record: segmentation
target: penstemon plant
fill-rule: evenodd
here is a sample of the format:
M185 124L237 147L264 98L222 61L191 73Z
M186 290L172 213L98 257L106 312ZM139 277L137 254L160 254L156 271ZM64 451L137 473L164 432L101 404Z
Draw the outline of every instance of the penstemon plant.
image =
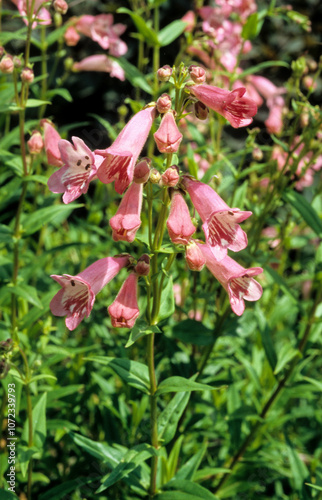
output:
M100 4L79 15L78 7L63 1L15 0L4 12L0 59L2 105L0 148L1 156L1 273L0 374L2 381L1 485L4 500L13 498L77 500L83 498L155 499L160 500L239 498L319 498L322 478L318 464L320 448L310 444L318 434L321 411L314 410L321 384L318 380L321 306L321 145L322 118L314 92L320 85L321 63L306 55L294 59L285 47L286 60L261 60L256 49L266 25L277 32L281 22L310 33L310 20L288 6L219 0L206 6L198 1L182 18L166 23L168 3L159 0L131 1L127 7ZM104 73L120 98L113 127L103 114L90 114L104 129L104 139L86 123L60 123L50 105L60 100L81 102L68 81L96 86L97 74ZM289 72L284 84L259 74L272 68ZM132 40L126 38L126 25L113 21L116 14L135 26ZM137 48L135 64L124 57L129 48ZM162 66L163 53L180 39L179 43Z

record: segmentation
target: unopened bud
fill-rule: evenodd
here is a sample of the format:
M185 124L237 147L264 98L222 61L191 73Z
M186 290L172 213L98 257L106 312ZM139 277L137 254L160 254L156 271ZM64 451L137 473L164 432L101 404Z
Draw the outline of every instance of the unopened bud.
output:
M160 183L159 182L161 178L161 175L157 169L153 168L152 170L151 168L149 180L154 184Z
M0 70L2 73L9 74L13 72L14 68L13 58L11 55L7 54L1 59L0 64Z
M55 11L61 14L66 14L68 10L68 5L65 0L54 0L53 5Z
M206 260L202 252L195 242L195 241L191 240L186 247L186 252L185 259L186 257L186 262L189 268L190 269L194 271L201 271L203 268L206 262Z
M74 62L72 58L70 57L69 57L64 60L64 66L66 71L68 71L72 70L72 69Z
M134 269L136 273L140 276L145 276L149 274L150 270L150 258L147 254L143 254L138 260L138 261Z
M39 154L42 150L44 145L42 137L39 131L33 131L33 132L30 138L27 143L30 154Z
M191 65L189 68L189 70L190 76L194 83L199 84L201 84L205 82L206 78L206 74L205 69L199 66Z
M165 82L169 81L170 78L172 74L172 69L169 65L165 65L157 70L157 74L160 81Z
M263 158L263 154L262 150L258 147L257 146L253 148L252 155L253 159L257 161L261 161Z
M309 113L307 111L303 111L300 116L300 121L301 125L303 128L308 126L309 124Z
M10 338L6 339L8 340L2 341L0 343L0 354L4 354L9 352L12 350L13 346L13 340Z
M168 187L172 187L176 186L180 178L178 170L176 166L170 166L161 176L160 184Z
M148 180L150 176L150 172L152 161L148 158L143 158L135 167L133 181L138 184L142 184L148 181Z
M201 120L204 120L208 118L209 110L206 105L205 105L200 101L196 101L198 102L194 103L194 112L196 117Z
M27 67L25 67L22 71L20 77L21 75L21 80L24 82L29 83L29 84L33 82L34 78L34 73L32 69Z
M76 46L79 40L80 40L80 36L76 30L73 26L69 26L71 27L68 27L64 35L64 39L67 46Z
M296 77L300 78L304 73L306 69L306 61L303 55L296 60L292 62L291 66L295 76Z
M167 94L162 94L158 99L156 103L158 113L165 113L171 109L171 97Z
M309 90L313 90L316 89L317 85L317 84L312 77L307 75L303 79L303 84L305 88Z
M21 60L18 56L14 56L13 58L13 62L15 69L20 69L22 65L22 61Z

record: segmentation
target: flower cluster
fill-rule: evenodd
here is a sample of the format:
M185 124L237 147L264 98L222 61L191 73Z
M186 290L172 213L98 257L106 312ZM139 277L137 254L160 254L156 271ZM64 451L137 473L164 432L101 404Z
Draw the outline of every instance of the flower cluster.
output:
M228 250L237 252L247 247L247 236L239 225L253 213L229 207L221 197L209 186L193 178L175 165L170 164L173 154L177 152L183 137L177 125L177 111L173 110L171 96L163 93L157 101L149 104L135 114L108 148L92 152L79 137L72 137L71 142L62 139L49 120L43 120L44 144L49 163L60 168L49 177L48 186L52 192L63 193L63 203L69 203L87 191L90 182L96 179L106 184L114 183L115 191L123 196L116 213L109 221L114 241L133 242L141 225L141 214L144 188L150 184L158 184L171 200L170 211L164 223L173 244L183 247L187 264L191 270L200 271L205 265L228 292L232 309L238 316L244 312L244 300L258 300L262 293L261 286L252 278L262 272L262 268L245 269L228 256ZM66 325L71 331L90 313L97 293L125 266L130 272L115 300L108 308L113 327L132 327L139 314L137 302L137 285L139 277L150 275L149 262L153 252L152 246L150 255L145 254L137 261L128 255L101 259L76 276L52 276L62 287L51 302L51 310L57 316L67 316ZM223 116L236 128L250 124L257 109L255 102L244 96L245 88L239 88L229 91L204 84L204 72L202 68L191 66L189 71L181 69L182 74L190 78L188 85L183 87L183 95L189 94L188 100L195 108L197 103L214 110ZM140 157L149 135L153 122L160 118L160 124L154 135L155 144L159 152L167 156L167 168L160 174L152 165L152 160ZM192 238L196 231L185 197L186 192L201 219L205 242ZM172 70L165 68L158 73L163 79L166 72L171 75Z

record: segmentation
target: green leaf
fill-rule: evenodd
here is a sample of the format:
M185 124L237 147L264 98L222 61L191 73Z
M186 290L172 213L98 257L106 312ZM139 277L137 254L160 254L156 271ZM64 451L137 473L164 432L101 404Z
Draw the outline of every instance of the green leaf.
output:
M20 447L19 445L18 456L19 463L21 470L22 476L25 477L27 472L29 462L32 457L38 454L39 454L39 449L35 447L30 447L21 445Z
M170 276L168 280L168 282L164 289L162 290L161 303L158 318L159 322L160 321L169 317L170 316L172 316L175 310L175 305L173 287L173 283L172 276Z
M49 101L42 100L36 99L28 99L25 107L28 108L32 108L39 107L45 104L47 105L52 103ZM9 106L10 111L17 111L22 109L22 108L13 103Z
M161 333L161 330L155 325L150 326L144 321L140 321L135 324L134 328L130 331L130 336L125 346L126 348L134 344L136 340L144 336L149 335L153 333Z
M158 395L171 392L182 392L193 391L202 390L200 391L209 390L215 390L219 387L213 387L209 385L192 381L183 377L177 376L173 376L161 381L155 394Z
M213 331L206 327L200 322L195 320L189 319L180 322L173 327L172 332L172 336L179 339L183 342L201 346L209 345L213 343L214 339L212 332Z
M158 417L158 437L160 441L163 441L163 444L167 444L172 440L175 435L180 419L187 405L190 398L190 392L178 392L172 399Z
M63 88L56 88L47 91L46 96L48 99L52 99L54 96L58 95L64 99L69 102L72 102L73 100L73 99L70 93L67 89Z
M25 26L23 29L17 30L11 32L1 31L0 36L0 43L1 45L5 45L9 42L13 40L24 40L25 42L26 38L27 29Z
M201 500L215 500L216 498L210 491L203 487L191 481L185 480L177 480L173 479L167 483L164 487L164 489L175 489L188 495L189 500L190 500L190 494L193 498ZM159 495L155 498L159 499Z
M118 134L117 133L115 129L108 121L96 114L91 114L90 112L89 116L91 116L95 118L106 130L110 139L113 141L115 140Z
M179 470L176 474L174 479L179 480L190 480L194 479L194 477L207 450L207 443L203 443L198 452L191 457Z
M246 179L236 190L234 197L233 207L234 206L238 206L242 210L244 209L246 196L247 194L248 185L248 181Z
M7 287L9 292L17 296L19 296L23 298L29 302L30 303L43 310L43 306L37 294L37 290L33 287L22 283L23 284L13 286L9 286Z
M34 448L29 448L30 452L26 447L23 465L20 463L23 475L27 474L26 473L29 461L32 455L42 450L46 437L46 410L47 394L45 391L41 396L33 408L32 413L32 424L33 440ZM29 439L29 428L28 423L29 419L27 418L25 422L22 434L22 441L27 443Z
M136 388L141 390L146 393L149 393L150 389L150 385L148 367L141 363L127 359L122 359L109 357L99 356L94 356L83 359L90 361L94 361L107 366L111 368L124 382Z
M135 66L129 63L125 58L122 57L115 59L125 72L126 78L134 87L138 87L148 93L152 95L153 94L153 90L146 80L146 76L139 71ZM110 55L109 57L113 59Z
M165 27L159 31L158 36L159 44L163 47L168 45L171 43L182 34L185 29L187 25L187 23L181 20L175 20Z
M313 207L309 203L302 194L296 192L294 191L288 190L283 193L283 199L287 202L291 204L298 212L302 216L305 221L320 238L322 237L322 222L319 216Z
M274 373L276 376L285 366L285 365L295 357L300 355L299 350L295 349L288 344L283 344L285 345L282 345L278 353L278 358Z
M46 43L48 47L54 43L61 38L62 38L66 30L66 26L65 24L59 28L56 29L47 34L46 35Z
M309 483L305 483L305 485L309 486L317 490L322 491L322 487Z
M79 488L80 488L84 485L89 484L93 482L97 482L98 477L96 476L89 479L84 479L81 477L77 477L79 478L69 481L65 481L64 483L54 487L42 494L38 495L38 500L62 500L69 493L75 492Z
M119 464L117 466L112 472L112 473L102 479L103 484L99 487L96 493L100 493L128 475L129 473L133 471L143 462L144 462L153 455L157 455L156 449L150 445L146 444L142 444L133 448L126 453Z
M283 61L277 61L265 61L261 63L251 67L245 70L241 73L238 75L238 79L241 79L246 76L250 74L253 74L259 72L263 69L269 67L279 66L289 68L289 64Z
M291 298L293 302L297 304L298 302L296 298L297 297L294 297L293 293L290 288L285 281L272 267L264 265L263 267L266 273L267 273L272 277L273 281L277 284L284 293Z
M303 489L305 481L309 479L310 475L308 470L304 462L300 458L298 454L293 445L287 436L285 435L289 460L292 474L292 477L296 491L303 493ZM312 498L304 495L300 499L306 500L306 498Z
M51 206L44 208L38 210L31 214L25 214L22 220L22 224L24 231L24 235L30 235L34 233L50 222L54 221L55 218L64 214L66 219L69 216L73 209L83 207L83 204L77 204L71 203L67 205L64 204Z
M155 31L150 27L148 25L143 18L139 15L124 7L122 7L117 10L117 13L124 13L130 15L138 31L142 36L147 43L153 46L159 46L159 40L157 35Z
M258 34L258 13L256 12L248 16L246 23L243 26L242 32L241 35L244 40L251 40L255 38Z
M264 315L258 305L256 305L255 312L263 346L264 348L267 359L273 371L273 373L277 363L277 356L272 339L271 333L268 324Z

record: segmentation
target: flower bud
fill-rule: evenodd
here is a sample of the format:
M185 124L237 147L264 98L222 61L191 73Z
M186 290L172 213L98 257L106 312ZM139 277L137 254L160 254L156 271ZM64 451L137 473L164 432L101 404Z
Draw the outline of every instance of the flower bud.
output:
M205 70L201 67L195 65L191 65L189 68L189 70L190 76L194 83L199 84L201 84L205 82L206 78L206 74Z
M194 112L196 117L201 120L204 120L208 118L209 110L201 101L196 101L198 102L194 103Z
M30 154L39 154L42 150L44 146L43 140L41 135L39 131L33 131L31 136L27 143Z
M165 113L171 109L171 97L167 94L162 94L158 99L156 103L158 113Z
M14 56L13 59L14 68L16 69L20 69L22 65L22 62L20 58L16 56Z
M25 67L22 71L20 76L22 81L29 84L33 82L34 78L34 73L32 69L28 67Z
M168 65L166 65L158 69L157 74L160 81L165 82L169 81L170 78L172 74L172 68Z
M76 30L73 26L69 26L71 27L68 27L64 35L64 39L67 46L76 46L79 40L80 40L80 36Z
M180 177L176 166L170 166L161 176L160 184L165 185L165 186L172 187L176 186L178 182Z
M294 76L300 78L304 73L306 69L306 61L303 55L297 59L298 60L292 61L291 67L294 73Z
M303 78L303 84L306 89L311 90L315 90L317 86L317 84L311 76L308 75Z
M206 260L202 252L195 242L194 240L191 240L186 247L186 254L185 256L187 264L189 268L190 269L194 271L201 271L203 268L206 262Z
M10 352L13 348L13 340L10 338L6 339L8 340L2 341L0 343L0 354L4 354Z
M0 70L2 73L9 74L13 72L14 68L13 58L11 55L7 54L1 59L0 64Z
M157 169L153 168L152 170L151 168L149 180L154 184L160 183L159 182L161 178L161 175Z
M148 181L148 180L150 176L150 170L152 161L148 158L143 158L135 167L133 181L138 184L142 184Z
M143 254L138 260L138 261L134 269L136 273L140 276L145 276L149 274L150 270L150 259L149 255L145 254Z
M252 155L253 159L257 161L261 161L263 158L263 153L261 149L257 146L253 148Z
M68 5L65 0L54 0L53 5L55 11L61 14L66 14L68 10Z
M1 379L5 378L9 371L10 367L10 366L3 358L0 362L0 379Z

